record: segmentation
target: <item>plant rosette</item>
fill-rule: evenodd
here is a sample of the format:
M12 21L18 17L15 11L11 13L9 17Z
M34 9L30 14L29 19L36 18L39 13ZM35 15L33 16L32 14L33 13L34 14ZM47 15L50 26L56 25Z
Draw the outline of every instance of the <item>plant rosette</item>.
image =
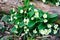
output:
M11 33L13 33L17 35L22 35L20 34L24 33L24 37L28 35L28 36L35 37L37 35L48 35L52 33L53 32L53 34L57 34L59 29L59 27L57 23L55 26L55 22L58 18L58 15L56 14L51 14L47 12L45 12L40 9L37 9L33 6L35 5L32 5L26 2L30 2L27 0L23 1L25 2L24 6L18 6L17 11L13 8L14 9L10 10L10 15L11 13L9 20L10 24L14 24L14 26L11 30ZM52 31L52 30L53 30L54 31Z

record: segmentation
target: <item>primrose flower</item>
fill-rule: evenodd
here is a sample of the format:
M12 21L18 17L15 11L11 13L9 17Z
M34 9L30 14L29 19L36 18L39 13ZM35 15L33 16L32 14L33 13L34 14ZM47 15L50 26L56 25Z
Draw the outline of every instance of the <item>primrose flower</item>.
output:
M24 17L24 21L25 25L28 25L29 19L27 18L26 20Z
M31 7L28 9L31 10Z
M54 27L56 30L58 28L58 24L55 24Z
M36 12L34 17L37 18L39 18L39 14L40 13Z
M24 18L24 22L26 22L26 20L28 19Z
M49 35L50 32L51 34L51 29L45 29L43 30L44 29L38 31L43 35Z
M37 34L35 33L37 33L36 29L32 31L34 32L33 33Z
M23 13L23 10L20 10L20 13Z
M47 14L45 14L44 13L43 18L47 18Z
M57 30L53 30L54 34L58 33L57 32Z
M51 29L45 29L45 35L49 35L50 32L51 34Z
M38 10L36 9L34 9L34 12L38 12Z
M53 26L51 24L47 24L47 27L50 28Z
M49 21L46 19L44 19L44 23L47 23Z
M27 26L24 26L24 29L27 29Z
M45 31L45 35L48 35L49 33L47 29L43 30Z
M27 22L29 22L29 19L27 17Z
M17 17L14 17L14 19L17 19Z
M28 32L29 30L30 29L25 30Z
M17 28L18 28L18 25L13 25Z
M44 2L46 2L46 0L41 0Z
M56 6L59 6L59 2L58 3L57 1Z
M38 31L43 35L45 34L45 32L43 29L41 30Z
M34 17L32 17L31 20L34 20Z
M49 33L51 33L51 29L48 29Z

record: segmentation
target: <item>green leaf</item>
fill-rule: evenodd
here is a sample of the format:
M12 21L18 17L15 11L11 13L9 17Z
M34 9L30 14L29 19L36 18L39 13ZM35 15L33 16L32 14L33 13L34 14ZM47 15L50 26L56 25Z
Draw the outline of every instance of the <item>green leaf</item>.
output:
M31 17L34 15L34 11L32 9L29 13L28 11L28 16Z
M24 5L27 9L29 6L29 2L31 1L27 0L24 0Z
M58 17L58 14L52 14L51 13L50 18L53 18Z
M49 19L50 24L51 22L55 22L58 18L56 17L54 18Z
M32 11L33 9L34 11L35 7L34 5L29 5L29 8L31 8ZM27 10L29 11L31 10Z
M18 5L18 9L17 7L19 14L21 9L22 10L24 8L19 6Z
M1 24L0 25L0 31L3 32L6 30L5 26Z
M44 13L42 10L38 10L40 18L41 17L42 17Z
M17 20L15 20L15 24L18 25L18 21L20 23L19 19Z
M31 21L28 23L28 27L30 27L30 28L34 26L36 23L35 21Z
M34 26L36 23L35 21L30 21L27 26L30 28Z
M9 16L8 15L4 15L1 20L5 22L8 22L9 18Z
M11 30L12 33L15 33L16 30L17 32L17 28L15 27L14 26Z
M19 27L21 28L25 25L23 21L21 23L20 21Z
M43 22L44 19L42 18L40 18L39 22Z
M47 27L42 23L40 23L38 27L39 30L44 29Z
M1 40L10 40L8 39L9 37L9 36L5 36L0 39Z
M0 24L0 28L1 30L4 26Z
M12 14L16 13L15 12L14 13L12 8L9 13Z

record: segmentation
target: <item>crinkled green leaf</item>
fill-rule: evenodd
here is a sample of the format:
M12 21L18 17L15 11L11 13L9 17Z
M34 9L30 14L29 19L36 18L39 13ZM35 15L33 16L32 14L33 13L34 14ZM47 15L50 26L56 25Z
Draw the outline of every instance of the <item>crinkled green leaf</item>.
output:
M56 17L54 18L49 19L49 22L54 22L59 18Z
M42 17L44 13L42 10L38 10L40 18L41 17Z
M21 23L20 21L19 27L21 28L25 25L23 21Z
M23 9L23 8L19 6L18 7L18 12L21 12L19 11Z
M51 13L50 18L53 18L58 17L58 14L52 14Z
M32 9L29 13L28 11L28 16L31 17L34 15L34 11Z
M27 9L29 6L29 0L24 0L24 5Z
M43 22L44 19L42 18L40 18L39 22Z
M39 30L44 29L47 27L42 23L40 23L38 27Z
M8 22L9 18L9 16L8 15L4 15L1 20L5 22Z
M15 27L14 26L11 30L12 33L15 33L16 30L17 32L17 28Z
M14 13L12 8L10 11L10 14L14 14L15 12Z
M28 27L30 27L30 28L34 26L36 23L35 21L31 21L28 23Z

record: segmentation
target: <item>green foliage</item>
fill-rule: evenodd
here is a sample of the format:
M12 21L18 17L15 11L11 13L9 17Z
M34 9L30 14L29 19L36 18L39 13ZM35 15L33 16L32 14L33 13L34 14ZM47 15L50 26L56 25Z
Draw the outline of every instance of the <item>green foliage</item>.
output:
M1 23L0 26L0 32L4 32L6 29Z
M29 6L29 0L24 0L24 5L27 9Z
M5 23L8 22L9 16L10 15L4 15L1 20L5 22Z
M28 37L29 36L33 38L33 37L37 37L35 36L40 34L41 35L48 35L52 32L55 34L56 34L59 28L58 24L55 25L55 21L57 20L58 16L57 14L51 14L47 12L43 12L42 10L38 9L35 8L34 5L29 4L29 0L24 0L24 6L22 6L24 7L20 6L17 8L17 12L14 8L10 11L10 17L8 18L4 16L2 19L3 21L7 22L7 19L10 23L10 24L14 24L14 26L11 30L11 33L21 36L24 32L24 35L22 35ZM55 31L52 31L53 29ZM6 19L6 20L5 21L5 19ZM10 20L8 20L8 19L9 19ZM56 28L55 29L55 27L56 27ZM24 38L25 38L25 37L24 36Z
M55 5L58 6L60 5L60 0L40 0L45 3L50 3Z

